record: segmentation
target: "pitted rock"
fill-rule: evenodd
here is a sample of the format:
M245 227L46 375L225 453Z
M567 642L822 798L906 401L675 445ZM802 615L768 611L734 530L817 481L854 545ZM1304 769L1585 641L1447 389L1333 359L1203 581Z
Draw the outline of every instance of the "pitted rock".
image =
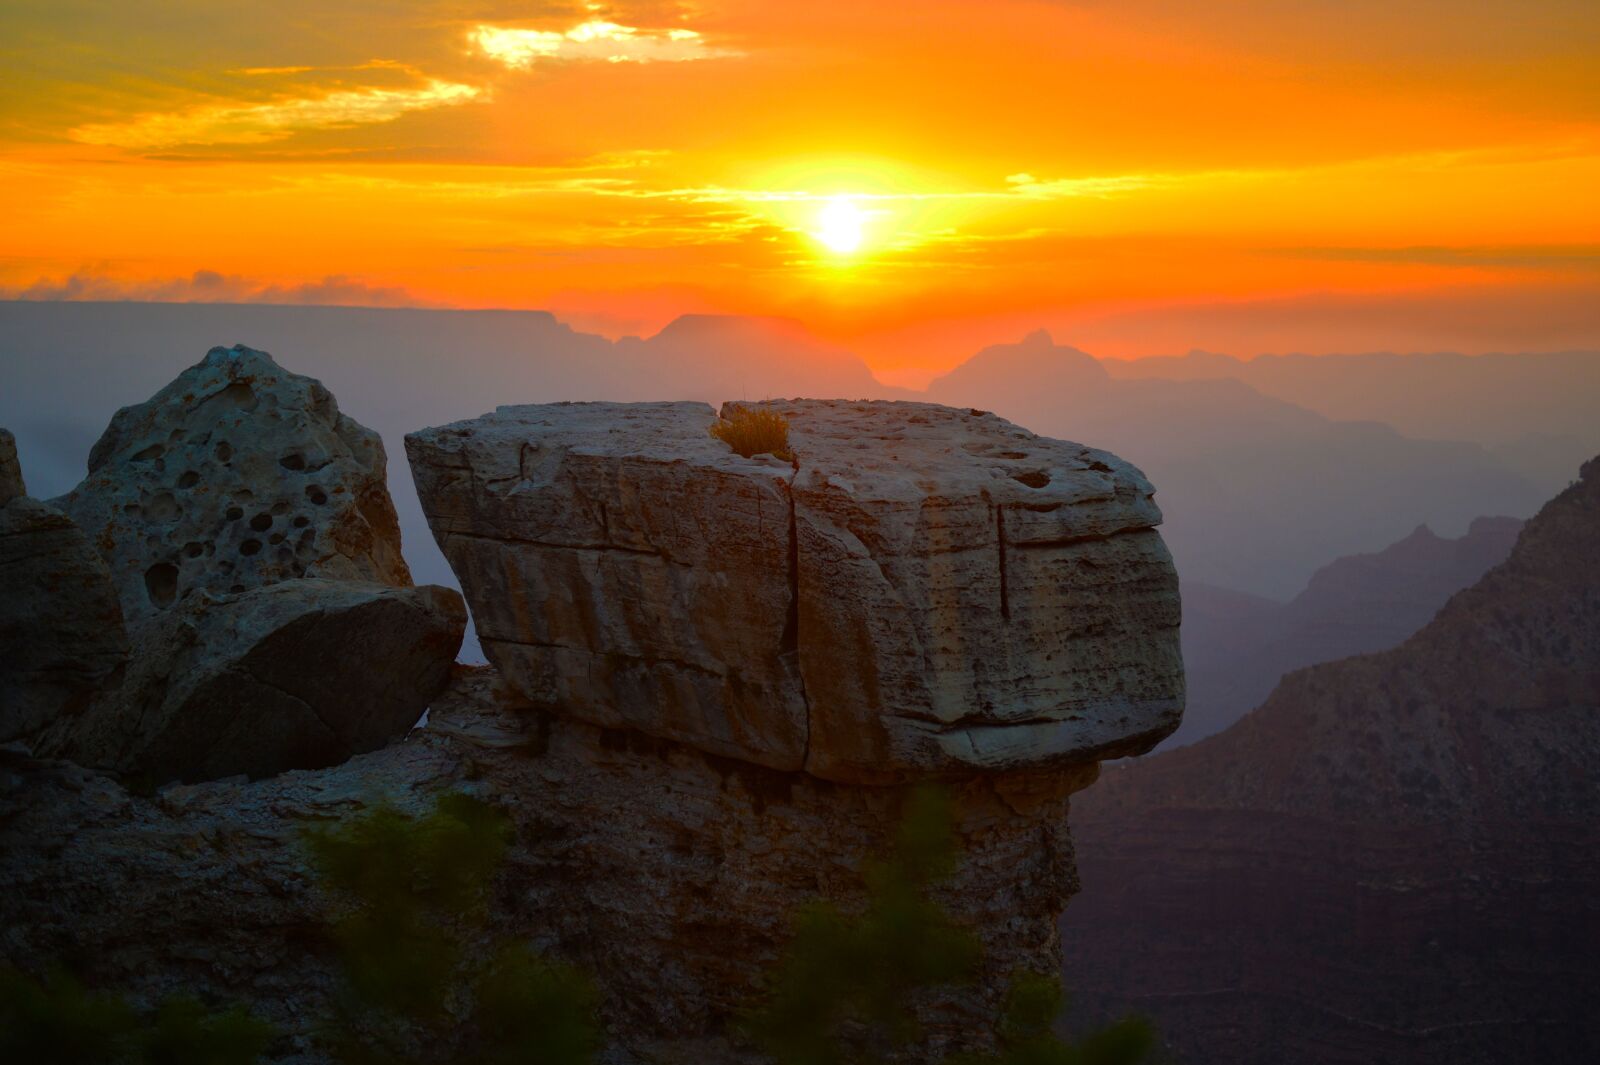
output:
M401 554L398 521L387 491L385 454L380 437L340 412L332 394L316 380L283 370L264 352L239 346L214 349L146 402L119 410L90 454L87 478L54 503L76 520L110 565L129 623L161 614L192 593L235 594L288 579L322 577L409 586L410 576Z

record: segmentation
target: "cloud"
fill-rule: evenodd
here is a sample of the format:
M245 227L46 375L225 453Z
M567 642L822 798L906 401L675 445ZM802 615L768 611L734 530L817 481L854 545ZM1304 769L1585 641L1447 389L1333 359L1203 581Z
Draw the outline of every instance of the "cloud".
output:
M738 53L708 46L700 34L689 29L641 29L603 20L590 20L563 31L509 27L481 24L468 35L478 51L512 69L525 70L542 60L597 60L611 62L680 62L727 57Z
M0 299L56 302L67 301L199 302L406 307L431 306L400 287L376 286L342 275L329 275L318 281L287 285L274 284L203 269L187 277L145 280L120 279L97 270L85 269L61 279L39 279L24 287L11 289L0 287Z
M1600 271L1600 245L1575 244L1571 245L1484 246L1337 247L1314 247L1274 249L1275 254L1322 261L1420 264L1450 267Z
M229 102L203 105L174 112L144 114L123 122L78 126L69 135L81 143L135 149L148 149L199 144L257 144L283 139L302 129L341 128L392 121L409 112L463 104L480 98L485 90L468 84L431 79L418 88L365 88L335 91L315 96L290 97L262 103Z

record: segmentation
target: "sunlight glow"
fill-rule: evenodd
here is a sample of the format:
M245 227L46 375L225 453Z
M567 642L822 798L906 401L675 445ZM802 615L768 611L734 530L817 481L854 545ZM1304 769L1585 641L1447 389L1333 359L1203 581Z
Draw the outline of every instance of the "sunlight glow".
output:
M866 216L849 196L835 196L828 201L819 213L818 218L819 227L814 235L818 241L831 251L843 255L852 254L859 250L863 242Z

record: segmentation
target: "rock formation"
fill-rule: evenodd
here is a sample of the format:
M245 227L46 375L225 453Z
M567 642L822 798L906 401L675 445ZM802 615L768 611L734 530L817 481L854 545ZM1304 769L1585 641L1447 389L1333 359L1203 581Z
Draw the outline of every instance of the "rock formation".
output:
M119 684L129 652L121 612L108 569L72 520L49 504L27 497L12 435L0 429L0 743L33 740L49 723L76 719Z
M197 590L160 618L139 627L133 665L114 704L104 704L72 721L72 728L47 732L41 749L154 783L214 779L240 773L261 778L289 768L321 768L404 737L447 681L467 618L458 594L440 587L396 588L371 583L307 578L282 582L230 597Z
M1397 649L1304 669L1287 677L1263 706L1217 737L1113 771L1074 808L1074 832L1086 891L1064 921L1065 975L1079 1002L1112 1014L1134 1006L1152 1014L1183 1062L1346 1064L1377 1061L1471 1065L1510 1061L1588 1062L1600 1052L1600 1030L1591 995L1600 977L1600 568L1600 458L1526 525L1508 559L1447 604L1432 622Z
M793 465L764 455L743 459L708 432L716 416L705 404L561 404L504 408L484 418L412 434L406 440L422 502L437 539L463 583L487 654L514 686L533 701L605 726L622 725L776 769L856 783L1086 761L1144 750L1176 726L1183 702L1175 574L1154 526L1161 518L1139 471L1103 452L1034 435L992 415L925 404L791 401L771 405L789 419Z
M627 728L607 729L534 708L498 688L492 671L468 669L407 741L319 772L292 772L256 782L222 781L168 788L149 800L69 764L0 757L0 950L31 972L69 958L90 982L154 996L175 988L246 1003L289 1034L280 1062L324 1062L311 1048L316 1024L339 987L334 947L322 930L338 906L318 888L301 838L306 828L357 813L384 799L419 814L440 791L462 790L500 804L515 824L513 850L495 903L494 928L582 966L601 990L608 1063L762 1061L730 1040L730 1019L753 1001L790 932L795 909L819 897L858 906L866 858L886 852L899 818L899 789L847 787L720 757ZM951 1046L982 1044L1012 970L1049 971L1058 961L1054 915L1076 888L1066 819L1068 795L1093 780L1094 767L968 779L951 785L965 857L940 899L984 940L987 966L978 985L950 990L926 1009L929 1061Z
M83 528L109 563L130 623L164 612L193 590L235 594L283 580L311 576L409 586L411 578L401 555L398 525L386 485L386 461L380 437L339 412L335 399L317 380L285 372L265 353L240 346L214 349L145 403L119 410L90 454L86 480L54 502Z
M39 738L38 752L159 783L325 766L396 740L419 718L446 681L467 621L457 592L439 587L412 588L385 479L385 454L379 437L342 413L320 382L284 371L263 351L217 348L143 404L119 410L90 455L86 480L56 502L88 532L115 584L137 662L118 693L85 713L59 716Z
M407 739L325 769L266 774L288 762L330 762L357 744L340 730L352 722L384 735L391 709L433 686L428 656L403 649L433 630L408 612L451 613L435 593L302 577L219 594L205 572L182 570L166 607L146 597L136 631L160 649L140 653L120 715L76 731L78 758L164 776L263 775L137 790L74 764L0 751L0 940L7 959L34 973L64 959L94 984L123 987L145 1000L176 988L249 1004L284 1030L275 1060L316 1063L315 1032L339 986L326 925L335 909L309 869L304 829L386 800L419 813L443 790L466 790L500 806L515 828L509 865L493 897L492 927L582 966L601 990L607 1063L752 1061L730 1022L755 1000L801 906L821 896L849 910L862 904L869 863L892 843L907 780L938 778L951 796L962 855L939 900L984 942L979 983L919 1000L922 1040L906 1061L991 1042L1005 985L1016 970L1047 971L1059 962L1055 916L1076 887L1066 807L1108 754L1146 749L1176 724L1182 701L1175 576L1158 536L1150 487L1136 470L1099 451L1032 436L994 416L917 404L785 403L796 463L740 458L708 434L715 414L698 404L529 406L414 435L408 442L422 495L503 673L464 667ZM147 592L137 558L114 529L110 544L130 594ZM155 426L128 434L128 448L172 435ZM369 662L355 634L383 643ZM252 740L264 750L259 764L240 757Z

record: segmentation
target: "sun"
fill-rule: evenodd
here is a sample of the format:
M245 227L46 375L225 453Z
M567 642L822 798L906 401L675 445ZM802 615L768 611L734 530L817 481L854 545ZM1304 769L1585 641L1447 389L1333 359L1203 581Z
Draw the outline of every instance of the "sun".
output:
M867 216L849 196L839 195L829 199L817 215L818 228L813 235L825 247L836 254L847 255L857 252L862 247Z

